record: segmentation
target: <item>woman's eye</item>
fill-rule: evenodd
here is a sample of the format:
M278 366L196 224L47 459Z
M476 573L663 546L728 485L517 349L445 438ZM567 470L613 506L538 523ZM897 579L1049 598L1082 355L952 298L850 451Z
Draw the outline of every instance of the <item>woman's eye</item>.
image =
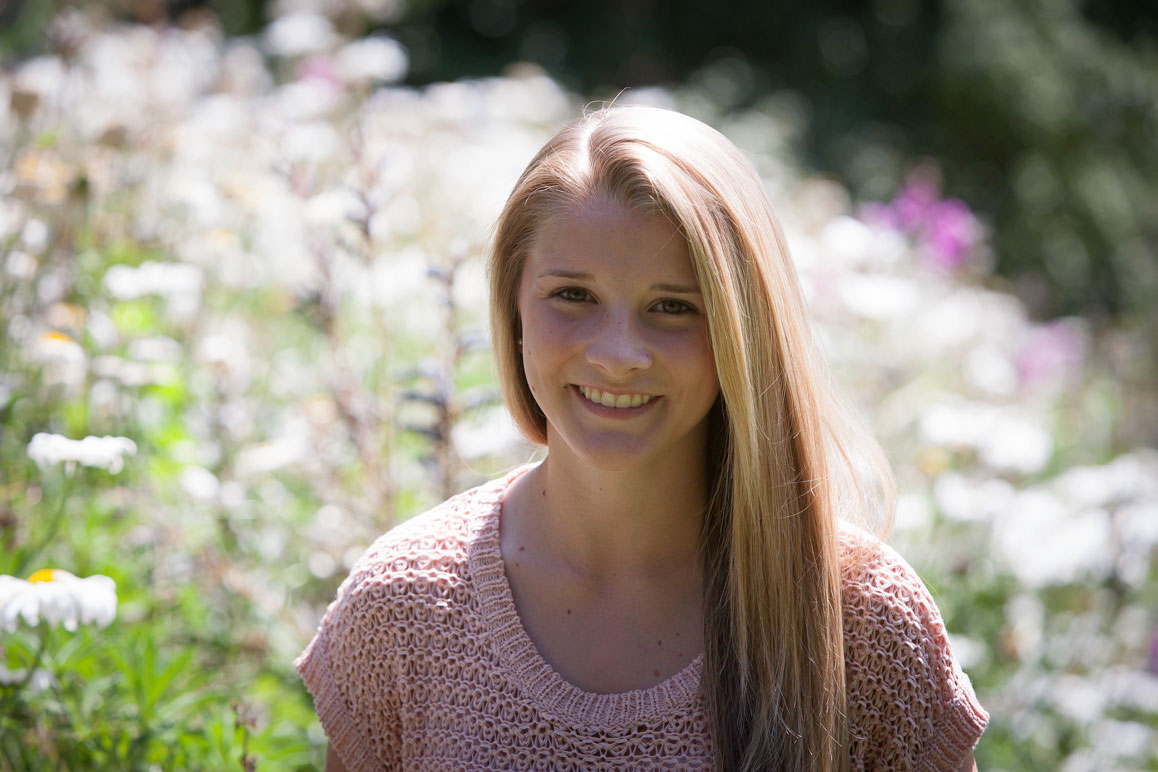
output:
M658 301L653 307L657 311L663 314L677 315L692 312L695 310L691 305L685 302L672 299L666 299Z
M552 293L552 297L557 297L565 301L572 302L583 302L589 299L590 295L586 290L576 287L564 287Z

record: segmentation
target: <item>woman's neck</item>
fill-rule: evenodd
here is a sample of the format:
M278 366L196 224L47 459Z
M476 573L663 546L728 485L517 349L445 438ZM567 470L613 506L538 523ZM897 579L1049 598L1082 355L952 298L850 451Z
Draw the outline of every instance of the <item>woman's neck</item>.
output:
M554 452L539 466L513 481L503 502L500 533L504 567L520 622L543 659L566 681L587 692L617 693L650 688L682 671L702 650L702 574L698 553L703 490L688 469L682 476L603 471L575 463L565 452Z
M702 460L658 465L622 471L607 471L593 467L565 451L553 451L540 466L523 477L512 496L514 523L509 523L521 537L547 552L581 579L594 582L644 580L675 571L684 572L697 561L703 512L707 498L707 469Z

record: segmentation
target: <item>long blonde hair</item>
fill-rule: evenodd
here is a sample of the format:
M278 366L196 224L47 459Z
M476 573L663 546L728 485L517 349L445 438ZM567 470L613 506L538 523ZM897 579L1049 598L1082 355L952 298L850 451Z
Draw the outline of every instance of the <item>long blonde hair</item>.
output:
M835 771L848 769L837 514L888 500L892 482L882 451L831 386L827 367L817 353L784 236L756 172L740 151L717 131L685 115L651 108L615 106L584 116L551 139L525 169L500 216L489 266L492 334L503 395L517 425L533 442L546 442L546 420L526 384L520 352L519 286L527 251L541 223L594 195L669 218L685 236L702 293L720 385L720 397L713 409L709 459L711 490L703 527L705 669L703 681L717 762L723 770ZM874 485L859 483L865 464L877 471Z

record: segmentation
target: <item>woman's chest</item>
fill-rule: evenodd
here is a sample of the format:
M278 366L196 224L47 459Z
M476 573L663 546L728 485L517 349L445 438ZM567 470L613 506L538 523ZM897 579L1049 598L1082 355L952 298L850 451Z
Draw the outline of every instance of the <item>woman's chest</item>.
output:
M551 576L549 572L522 572L519 567L508 566L507 574L520 624L543 660L565 680L586 692L610 694L649 689L681 672L702 653L702 621L698 591L679 592L661 586L607 586L595 591L576 583Z

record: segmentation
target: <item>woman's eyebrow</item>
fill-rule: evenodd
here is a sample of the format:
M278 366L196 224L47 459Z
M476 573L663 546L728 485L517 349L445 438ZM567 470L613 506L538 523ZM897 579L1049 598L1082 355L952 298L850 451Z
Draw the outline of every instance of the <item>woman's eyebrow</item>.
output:
M689 285L669 283L658 283L651 286L653 290L677 294L702 294L700 288L696 285Z
M553 277L580 280L591 280L595 277L588 273L576 271L570 271L562 269L550 269L538 274L538 278L542 278Z
M702 294L699 285L662 282L651 285L651 291L656 291L687 295ZM538 274L537 278L561 278L575 280L590 281L594 279L593 275L586 272L561 269L548 269Z

